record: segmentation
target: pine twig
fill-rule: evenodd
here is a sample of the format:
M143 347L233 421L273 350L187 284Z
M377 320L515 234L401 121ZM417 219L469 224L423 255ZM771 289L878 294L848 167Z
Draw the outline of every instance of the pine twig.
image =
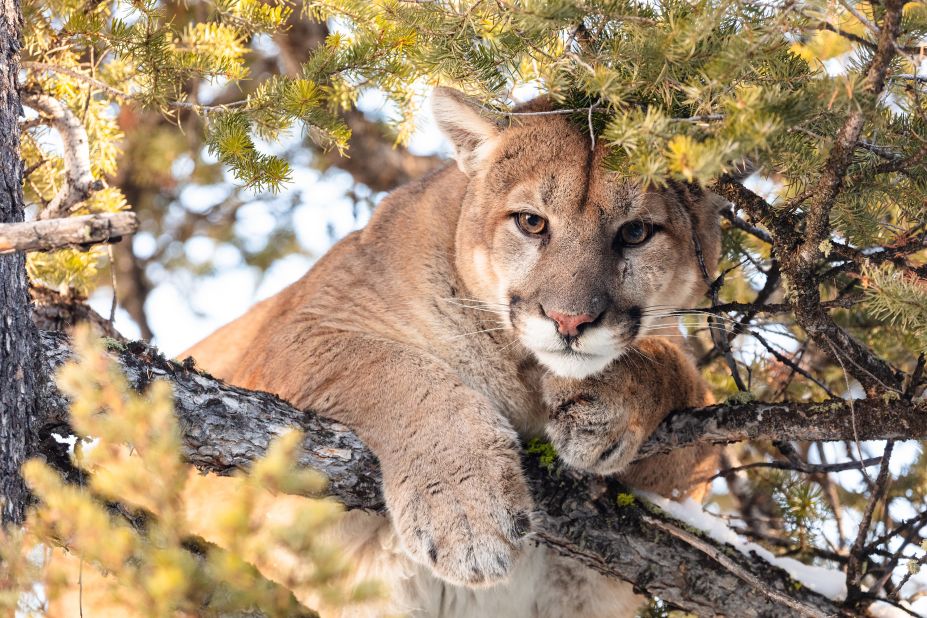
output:
M722 470L713 476L712 480L732 473L756 469L771 469L792 471L811 474L847 471L848 470L857 470L863 467L878 465L882 462L882 457L874 457L859 461L854 460L847 462L824 464L813 464L805 462L784 462L780 461L762 462L756 462Z
M730 207L721 209L720 214L736 228L749 234L768 244L772 244L773 240L769 233L762 229L752 225L736 215Z
M847 585L847 601L852 602L858 599L860 592L860 586L863 575L860 567L867 557L865 550L865 542L869 531L876 506L882 501L887 492L889 481L889 467L895 441L889 440L886 444L879 473L875 483L875 488L863 514L859 527L856 539L851 547L847 567L846 579Z
M113 97L127 101L132 100L132 95L122 91L78 70L74 68L54 64L32 61L22 61L21 68L39 71L46 71L67 76L82 81L99 90L104 92Z

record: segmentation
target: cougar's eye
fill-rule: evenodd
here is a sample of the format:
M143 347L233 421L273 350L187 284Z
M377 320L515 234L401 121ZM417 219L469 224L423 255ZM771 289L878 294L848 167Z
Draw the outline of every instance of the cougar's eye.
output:
M625 246L634 246L642 244L648 240L653 235L654 229L653 225L647 221L637 220L625 224L618 230L618 240L620 245Z
M529 235L540 235L546 232L548 223L546 219L537 214L526 212L522 212L514 215L516 223L521 231Z

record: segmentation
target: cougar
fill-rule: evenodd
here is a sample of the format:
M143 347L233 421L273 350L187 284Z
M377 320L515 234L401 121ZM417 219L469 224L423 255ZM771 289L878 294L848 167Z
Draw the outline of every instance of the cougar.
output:
M638 448L670 410L707 404L711 396L687 353L666 335L668 310L697 302L720 255L719 198L692 185L643 186L605 168L606 148L563 114L536 114L550 106L540 98L509 114L496 114L456 90L440 87L431 98L435 120L454 147L456 162L395 190L378 205L367 227L340 240L303 278L187 350L199 366L235 385L274 393L294 405L349 425L380 459L388 518L361 512L347 514L341 528L360 577L385 582L391 595L385 604L344 614L476 617L631 617L642 600L626 583L608 579L536 543L531 536L532 501L520 466L519 439L545 435L566 465L601 475L617 475L632 486L674 497L700 494L713 463L713 450L695 446L634 463Z

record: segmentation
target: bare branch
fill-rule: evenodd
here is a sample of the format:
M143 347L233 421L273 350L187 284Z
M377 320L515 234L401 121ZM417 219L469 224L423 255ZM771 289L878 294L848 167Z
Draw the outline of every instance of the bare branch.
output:
M841 29L827 22L819 22L816 26L817 29L829 31L837 34L851 41L871 49L877 46L871 41L854 33Z
M789 303L799 324L820 347L834 356L839 350L840 360L870 394L887 391L899 392L899 378L890 366L834 322L826 311L831 301L821 301L815 266L822 257L820 245L827 237L829 226L829 210L833 203L825 207L828 215L814 224L826 226L815 234L823 234L816 243L808 244L815 235L808 232L808 222L786 212L774 213L769 203L731 177L723 176L710 188L745 212L753 219L769 228L774 241L774 253L778 257L782 271L788 278L789 287L794 291Z
M61 188L49 204L38 215L38 219L50 219L66 217L74 206L87 199L93 191L100 190L103 186L101 182L92 177L87 133L80 119L64 105L56 99L47 95L27 92L23 94L23 102L48 118L51 126L57 130L62 141L65 177Z
M711 185L710 189L730 202L737 208L747 213L754 223L760 222L766 225L772 225L781 219L773 211L771 206L765 199L743 186L738 179L730 175L722 175L716 182ZM782 221L782 225L770 230L777 234L785 233L789 239L796 235L796 229L790 225L791 221Z
M39 71L46 71L63 75L85 82L98 90L102 91L115 98L127 101L132 100L132 95L122 91L90 76L74 68L54 64L31 61L23 61L20 65L24 68Z
M333 165L351 174L355 180L366 185L375 191L386 191L411 180L425 175L447 162L437 156L424 156L414 155L404 148L395 147L389 137L385 134L383 125L367 118L359 111L353 110L345 113L344 118L352 132L349 142L350 157L341 157L335 150L325 153L317 153L320 163L324 166Z
M860 567L866 557L864 546L872 521L875 508L882 501L886 494L889 480L889 467L894 446L894 441L889 440L886 445L883 454L879 473L876 482L875 490L867 503L858 531L856 539L851 547L847 567L846 577L848 593L848 600L853 601L858 600L860 593L860 585L863 575Z
M753 402L745 403L726 403L700 409L674 412L658 428L641 450L639 457L646 457L669 452L676 448L701 442L724 444L742 441L779 440L806 441L840 441L854 438L852 413L855 412L859 440L922 439L927 435L927 402L912 402L897 400L889 402L879 399L854 400L852 410L848 401L839 399L816 403L811 402L801 403L790 402L776 403Z
M880 34L880 29L851 3L846 0L840 0L840 4L872 32L877 36Z
M123 237L134 233L139 228L136 214L129 212L101 213L83 216L8 224L0 224L0 255L20 251L47 251L69 247L85 249L100 243L117 242Z
M758 469L768 469L792 471L810 474L819 474L852 470L858 470L865 466L880 465L882 457L874 457L859 461L853 461L827 464L814 464L803 462L796 464L791 462L775 461L764 461L741 465L724 469L715 474L712 479L724 477L732 473Z
M74 68L39 62L25 61L22 66L29 69L60 74L82 81L113 98L118 99L124 103L141 102L136 96L128 92L124 92ZM167 108L190 110L199 113L206 113L244 106L248 102L242 99L217 105L206 105L184 101L167 101L165 104Z
M735 227L755 237L768 244L772 244L772 237L766 231L748 223L736 215L731 208L727 207L721 210L720 214Z

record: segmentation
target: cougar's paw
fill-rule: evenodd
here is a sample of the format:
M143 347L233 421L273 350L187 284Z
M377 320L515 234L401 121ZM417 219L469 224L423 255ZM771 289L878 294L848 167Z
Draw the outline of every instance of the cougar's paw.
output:
M645 337L634 344L635 353L618 359L598 374L581 379L571 379L549 374L543 377L541 387L548 414L547 432L562 459L571 466L604 475L622 474L635 459L645 439L650 436L671 410L706 404L712 400L693 363L680 348L657 337Z
M620 473L631 463L648 434L646 425L652 424L653 402L625 376L613 369L595 377L573 380L548 374L543 380L542 386L544 398L549 411L549 418L546 430L561 459L570 466L604 475Z
M560 458L570 466L604 475L616 474L622 471L630 464L646 437L642 429L625 410L617 409L594 394L580 392L557 402L551 409L547 432Z
M475 587L491 585L506 580L520 553L523 539L530 531L532 503L522 472L518 452L514 443L506 437L504 447L495 446L481 450L468 450L417 458L402 470L384 470L386 502L396 531L406 552L417 562L430 566L437 576L453 584Z

